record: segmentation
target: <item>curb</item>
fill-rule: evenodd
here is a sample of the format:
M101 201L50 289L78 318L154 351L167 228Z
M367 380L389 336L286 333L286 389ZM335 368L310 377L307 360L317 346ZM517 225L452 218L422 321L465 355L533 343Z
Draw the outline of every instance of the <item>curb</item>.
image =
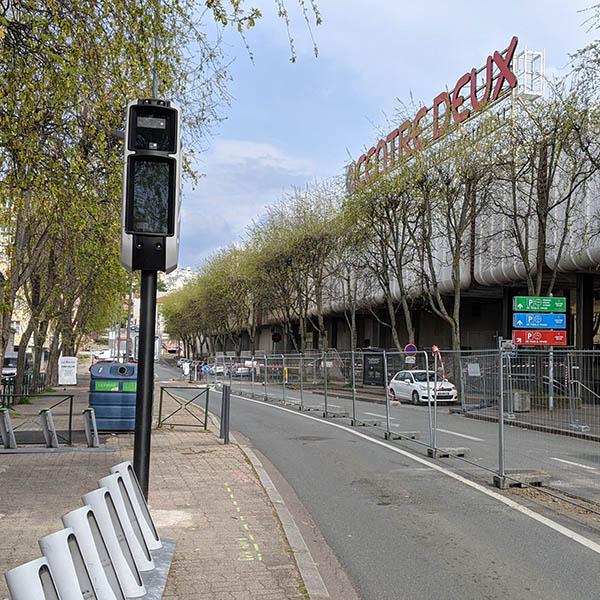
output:
M238 442L233 434L230 434L230 440L237 445L249 460L257 474L260 482L275 510L293 554L308 596L310 600L323 600L331 598L324 583L317 566L299 529L284 501L260 460L251 448ZM215 428L220 429L220 419L209 411L209 418Z
M260 481L276 511L291 548L309 597L312 600L331 598L330 597L318 569L302 535L283 499L257 456L249 447L237 444L246 455L255 469Z

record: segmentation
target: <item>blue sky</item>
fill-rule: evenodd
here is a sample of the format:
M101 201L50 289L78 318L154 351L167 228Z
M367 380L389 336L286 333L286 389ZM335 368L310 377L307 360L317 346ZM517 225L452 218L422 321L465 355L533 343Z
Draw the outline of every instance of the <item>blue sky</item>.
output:
M262 10L264 17L246 37L255 58L251 61L237 33L225 33L225 50L232 62L231 105L222 112L226 120L215 128L205 153L200 156L196 167L204 175L193 190L187 183L184 192L180 265L196 267L211 253L239 239L253 219L263 214L266 206L280 199L290 188L342 173L350 155L355 158L378 138L378 133L401 103L431 104L434 95L453 84L468 68L483 66L488 53L505 48L513 35L519 36L519 46L546 52L546 75L564 73L568 66L568 55L596 37L585 26L586 13L578 12L592 5L594 0L506 0L499 2L424 0L318 0L324 23L314 31L320 55L314 58L312 43L295 0L288 0L298 61L291 64L289 44L284 24L276 16L274 0L247 0Z

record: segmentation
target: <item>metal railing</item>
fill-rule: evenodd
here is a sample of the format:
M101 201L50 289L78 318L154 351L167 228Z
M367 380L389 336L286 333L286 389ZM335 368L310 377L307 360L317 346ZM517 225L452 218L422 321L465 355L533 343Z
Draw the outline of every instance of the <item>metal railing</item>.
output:
M0 404L3 406L8 406L7 398L10 398L12 402L22 399L29 399L33 400L43 398L47 398L60 399L49 406L43 407L39 410L39 414L44 411L53 411L57 407L68 403L68 412L64 413L59 413L53 412L53 417L67 417L67 432L65 436L57 432L57 437L68 445L73 445L73 414L74 396L71 394L19 394L9 393L9 397L2 395L0 397ZM23 431L23 427L31 422L30 418L17 425L13 428L15 432L19 430Z
M208 386L199 390L191 399L181 397L173 393L172 390L183 390L190 391L192 388L185 386L161 386L160 391L157 427L161 429L164 425L175 426L198 427L202 426L204 430L208 429L209 396L210 391ZM204 397L204 416L202 421L194 412L190 410L189 406L197 403L200 398ZM165 416L163 416L164 402L166 396L176 403L176 408L172 410ZM192 421L187 423L173 421L172 418L181 413L192 417ZM196 422L201 424L197 426Z

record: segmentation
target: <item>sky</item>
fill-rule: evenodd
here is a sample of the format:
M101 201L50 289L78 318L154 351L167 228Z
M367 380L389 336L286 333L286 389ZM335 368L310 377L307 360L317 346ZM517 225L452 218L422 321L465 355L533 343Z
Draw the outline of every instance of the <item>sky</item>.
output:
M569 67L569 54L598 37L585 23L592 0L505 0L501 2L477 2L473 0L317 0L324 24L312 29L318 48L318 58L314 55L311 37L298 7L298 0L286 0L292 23L292 34L297 55L296 63L290 61L290 47L285 25L276 15L275 0L248 0L246 4L260 8L264 16L246 36L254 58L250 57L239 35L232 30L224 34L223 49L231 62L230 105L222 110L223 122L215 126L203 152L196 161L196 168L202 176L194 187L188 182L184 186L181 241L179 265L197 268L210 254L243 238L249 225L263 214L267 206L282 199L293 187L302 187L319 179L341 175L350 158L356 158L375 142L401 104L429 105L439 92L453 86L459 76L474 67L484 66L487 55L505 48L514 34L519 38L519 48L545 51L546 76L565 74Z

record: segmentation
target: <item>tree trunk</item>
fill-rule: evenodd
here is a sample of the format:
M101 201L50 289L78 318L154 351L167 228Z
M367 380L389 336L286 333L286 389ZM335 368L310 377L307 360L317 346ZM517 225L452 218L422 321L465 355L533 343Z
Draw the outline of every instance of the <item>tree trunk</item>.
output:
M48 325L48 321L40 322L34 332L34 350L33 373L34 381L39 382L43 355L43 348L47 335Z
M50 344L46 381L48 387L53 387L57 385L58 381L58 361L60 354L60 349L59 345L60 339L60 327L57 326L53 334L51 344Z
M17 360L17 365L15 385L15 394L22 394L24 387L26 355L27 348L35 327L35 323L33 319L30 319L26 328L21 337L18 349Z
M393 300L388 294L386 300L390 322L390 327L394 344L398 351L402 351L402 346L398 334L396 325L397 325L395 309L393 305Z

